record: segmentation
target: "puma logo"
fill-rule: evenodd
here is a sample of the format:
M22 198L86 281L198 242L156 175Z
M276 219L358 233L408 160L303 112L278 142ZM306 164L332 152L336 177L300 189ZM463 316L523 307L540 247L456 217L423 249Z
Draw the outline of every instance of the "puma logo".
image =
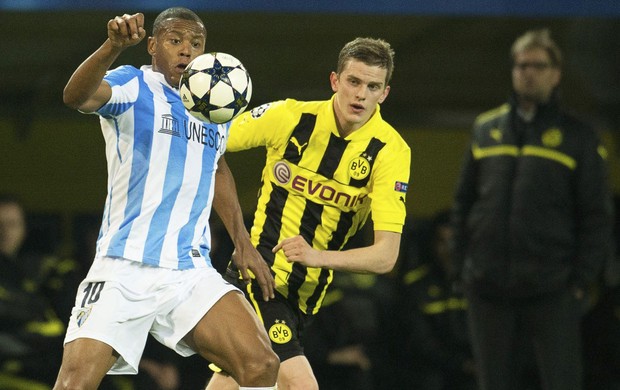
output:
M301 156L302 151L307 145L308 144L307 142L302 145L301 146L295 137L290 138L290 142L294 144L297 148L298 152Z

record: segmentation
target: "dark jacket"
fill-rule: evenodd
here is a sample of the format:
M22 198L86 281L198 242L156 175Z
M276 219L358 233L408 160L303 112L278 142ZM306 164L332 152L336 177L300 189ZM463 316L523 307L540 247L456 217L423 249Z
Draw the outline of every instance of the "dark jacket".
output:
M405 273L402 279L402 329L406 329L402 336L402 348L408 363L418 371L437 371L449 376L458 375L464 375L463 368L467 360L472 360L466 317L467 302L461 293L452 289L451 284L443 270L438 264L430 261Z
M548 104L539 106L533 120L527 124L516 112L516 102L514 97L510 102L479 116L474 125L470 148L466 155L456 192L453 219L455 231L454 249L457 266L465 283L491 293L528 296L555 291L574 285L586 285L596 278L603 263L611 254L611 235L613 220L613 209L607 175L606 152L596 133L580 121L561 111L555 98Z
M16 383L24 381L24 388L35 388L34 384L28 385L28 380L44 383L50 386L54 383L61 360L65 328L70 310L66 301L75 291L77 284L71 283L77 271L77 265L73 260L32 254L21 254L16 258L10 258L0 253L0 265L2 269L0 276L0 379L0 383L8 377ZM15 383L15 388L22 388Z

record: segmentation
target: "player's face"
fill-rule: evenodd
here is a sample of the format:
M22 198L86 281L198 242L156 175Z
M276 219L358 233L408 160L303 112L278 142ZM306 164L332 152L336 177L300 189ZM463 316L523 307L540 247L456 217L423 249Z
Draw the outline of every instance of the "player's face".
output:
M25 218L22 209L18 205L10 203L0 205L0 253L10 256L12 256L16 254L25 238L26 232Z
M179 82L184 69L195 57L204 53L206 37L204 26L194 21L179 19L170 19L165 22L156 37L149 37L148 46L148 50L152 57L153 70L162 73L169 84L174 87L178 87Z
M373 114L377 105L385 100L389 92L390 87L386 85L387 70L377 66L370 66L360 61L350 59L340 74L332 73L330 77L332 89L336 94L333 106L341 135L345 136L363 126Z
M521 100L535 104L544 103L548 101L554 89L558 86L561 76L561 72L559 68L552 65L551 59L547 51L541 48L535 48L520 52L515 55L512 73L513 88Z

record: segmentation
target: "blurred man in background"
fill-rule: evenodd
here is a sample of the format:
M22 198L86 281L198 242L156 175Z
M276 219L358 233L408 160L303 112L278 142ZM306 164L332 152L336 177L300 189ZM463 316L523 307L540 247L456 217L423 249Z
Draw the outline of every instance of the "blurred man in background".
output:
M562 53L546 29L526 32L515 41L511 49L513 94L507 103L478 117L474 125L470 148L466 155L457 187L453 216L455 232L454 245L457 277L462 280L469 306L468 315L481 390L511 389L517 383L514 358L520 337L531 340L543 388L547 390L582 389L582 373L580 324L586 289L598 276L602 265L611 254L611 237L613 213L606 161L606 152L595 132L559 107L557 90L562 76Z

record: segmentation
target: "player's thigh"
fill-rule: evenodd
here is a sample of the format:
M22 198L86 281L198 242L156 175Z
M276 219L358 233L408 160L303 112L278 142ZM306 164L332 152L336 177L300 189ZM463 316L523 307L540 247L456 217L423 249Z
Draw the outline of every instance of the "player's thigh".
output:
M299 355L288 359L280 363L280 369L278 375L278 389L284 389L291 390L295 389L314 390L318 390L319 387L309 362L305 356Z
M118 356L111 346L103 342L89 338L79 338L67 343L64 347L62 362L57 381L59 384L68 383L76 384L76 381L92 381L97 385L116 361Z
M266 352L271 352L270 343L265 330L258 318L241 292L237 291L230 291L223 296L203 317L193 329L185 336L184 341L193 349L225 371L232 372L234 368L250 359L250 360L263 358Z

